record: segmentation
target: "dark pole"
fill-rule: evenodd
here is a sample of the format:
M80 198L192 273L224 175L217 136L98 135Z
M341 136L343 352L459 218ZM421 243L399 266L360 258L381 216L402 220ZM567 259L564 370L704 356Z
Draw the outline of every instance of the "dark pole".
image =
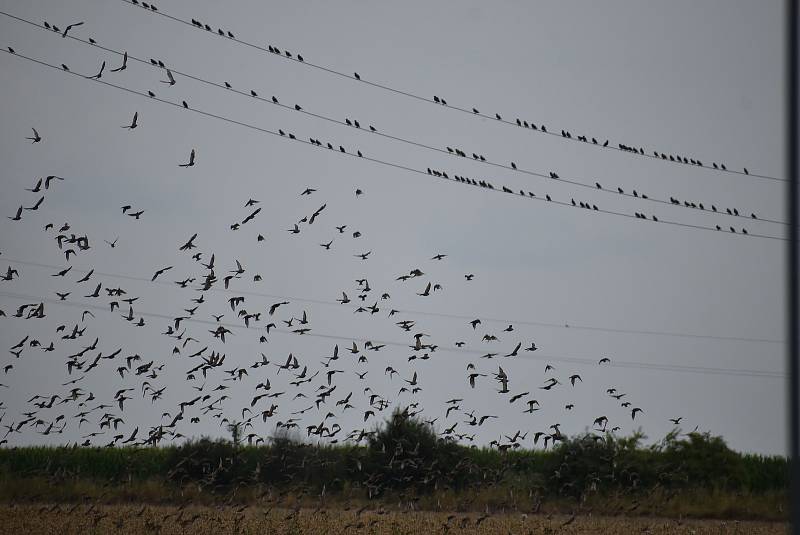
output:
M800 420L800 396L798 390L800 383L800 358L798 354L798 212L798 107L797 103L798 87L798 13L796 0L788 0L788 59L788 90L787 99L788 125L787 148L789 186L788 197L789 227L788 254L788 289L789 295L788 326L787 332L788 338L789 378L790 382L788 390L789 395L791 484L790 492L791 520L793 533L800 534L800 431L798 427Z

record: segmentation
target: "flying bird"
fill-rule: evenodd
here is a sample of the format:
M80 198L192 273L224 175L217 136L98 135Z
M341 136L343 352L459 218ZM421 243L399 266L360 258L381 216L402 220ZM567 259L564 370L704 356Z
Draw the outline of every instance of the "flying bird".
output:
M101 78L106 65L106 61L103 61L101 65L100 71L99 71L96 75L87 77L85 78L92 79L97 79L99 80Z
M74 23L67 26L62 34L62 38L65 38L70 30L75 27L83 25L85 23L82 21L80 22Z
M185 164L179 164L179 167L190 167L195 165L195 151L194 147L191 151L189 158L189 162Z
M8 216L7 217L13 221L20 221L21 219L21 215L23 210L23 206L19 206L19 207L14 217Z
M42 137L39 135L38 131L34 128L32 128L34 135L33 137L26 137L26 139L31 140L32 140L32 143L37 143L41 141L42 141Z
M130 125L120 126L123 128L131 130L134 129L139 125L137 124L138 118L138 112L135 112L132 121Z
M261 210L261 208L259 207L245 218L242 222L241 224L243 225L247 223L252 220L255 216L259 214Z
M188 241L179 248L180 251L191 250L192 248L196 248L197 246L193 243L197 236L197 233L196 233L192 235L192 236Z
M38 210L38 209L41 205L44 199L44 195L38 199L38 200L33 206L29 207L25 207L25 210L34 211Z
M115 69L111 69L110 73L111 72L119 72L125 70L127 66L128 53L125 50L123 57L123 62L121 66Z
M176 82L170 70L166 68L166 73L168 80L160 80L161 83L165 83L171 85L169 86L175 85Z
M155 281L157 277L169 270L173 268L173 266L170 266L163 268L156 271L151 280L151 281Z
M429 296L430 294L431 288L431 284L429 281L425 289L422 293L417 293L418 296Z

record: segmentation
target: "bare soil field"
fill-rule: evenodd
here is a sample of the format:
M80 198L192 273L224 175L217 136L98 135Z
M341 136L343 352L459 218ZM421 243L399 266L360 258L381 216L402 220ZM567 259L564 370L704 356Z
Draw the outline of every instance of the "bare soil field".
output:
M629 517L546 515L461 513L354 509L290 509L247 507L186 507L139 505L2 505L1 534L90 534L123 533L127 535L144 534L221 534L230 533L253 534L329 534L344 533L403 534L440 533L501 534L627 534L634 533L657 534L783 534L788 532L788 523L777 523L722 520L687 520L643 517Z

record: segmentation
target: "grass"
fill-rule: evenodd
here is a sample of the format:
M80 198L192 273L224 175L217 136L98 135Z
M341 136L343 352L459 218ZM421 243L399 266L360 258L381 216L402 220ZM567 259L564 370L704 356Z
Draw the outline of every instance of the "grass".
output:
M414 509L428 511L451 511L459 513L478 513L487 509L500 512L534 512L552 514L563 514L578 510L604 515L708 519L760 520L778 522L788 519L788 501L785 492L741 493L717 490L694 489L679 492L660 490L642 494L596 493L588 495L580 502L568 497L548 497L530 491L526 492L499 485L459 491L447 489L421 494L410 492L388 492L378 498L370 499L362 488L347 486L335 493L326 492L323 496L304 487L276 487L259 484L240 486L226 493L213 492L194 483L182 485L152 478L113 482L81 478L62 479L57 481L39 476L25 478L7 475L0 478L0 504L59 504L70 505L93 502L109 505L144 504L159 506L186 504L211 506L222 503L254 506L270 499L282 506L314 508L322 503L332 507L342 507L347 504L372 507L395 506L399 503L412 504Z
M183 508L172 506L107 505L83 504L67 507L58 504L37 506L29 505L0 506L0 529L4 533L38 533L93 534L120 533L132 534L157 533L166 535L187 533L208 534L226 533L324 534L363 532L375 534L462 533L486 534L493 533L540 533L551 534L602 533L611 535L635 533L664 534L692 534L697 535L722 533L756 535L786 534L788 524L782 523L711 520L679 520L659 518L636 518L600 516L588 514L562 515L511 513L456 513L433 511L414 511L406 507L361 510L353 506L337 508L318 507L314 509L254 506L250 507L217 506L213 507L188 506Z
M410 503L419 510L467 512L493 511L561 514L579 511L602 515L783 521L788 517L788 462L785 458L743 455L729 449L720 438L691 433L685 441L672 436L656 447L639 447L639 437L574 438L561 442L552 450L498 450L470 448L439 440L422 426L401 420L385 434L380 434L368 445L312 445L290 440L275 440L270 445L254 447L209 440L191 441L181 446L136 448L26 447L0 450L0 504L78 504L88 500L98 504L209 505L223 503L255 506L277 496L281 507L358 504L374 507Z

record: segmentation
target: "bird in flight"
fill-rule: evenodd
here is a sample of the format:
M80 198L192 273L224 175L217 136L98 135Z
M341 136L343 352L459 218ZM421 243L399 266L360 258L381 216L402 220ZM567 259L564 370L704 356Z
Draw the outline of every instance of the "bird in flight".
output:
M190 167L195 165L195 149L193 148L190 154L189 158L189 162L185 164L179 164L179 167Z
M161 83L165 83L170 85L171 86L176 84L174 77L169 69L166 69L166 72L168 80L160 80Z
M106 61L103 61L101 65L100 71L96 75L85 78L92 79L100 79L104 70L106 65Z
M139 125L137 124L138 118L138 112L135 112L132 121L130 125L120 126L123 128L131 130L134 129Z
M151 280L151 281L155 281L157 277L169 270L174 266L169 266L164 268L163 268L156 271Z
M197 233L194 233L192 237L184 244L179 248L180 251L191 250L192 248L196 248L197 246L193 243L197 236Z
M316 218L320 215L322 211L326 208L327 204L323 204L319 209L315 211L309 219L309 225L313 224Z
M242 222L241 224L243 225L254 219L256 215L257 215L261 212L261 208L259 207L245 218Z
M23 206L19 206L15 216L13 217L9 216L7 217L13 221L20 221L21 219L21 215L23 210Z
M422 296L429 296L430 294L431 288L431 284L429 281L428 283L425 290L421 293L417 293L417 295Z
M44 199L43 195L33 206L29 207L25 207L25 210L28 210L33 211L38 210Z
M123 57L123 62L121 66L115 69L113 69L109 72L119 72L125 70L127 66L127 62L128 56L127 51L125 51Z
M37 143L41 141L42 141L42 137L39 135L38 131L34 128L32 128L34 135L33 137L26 137L26 139L31 140L32 140L32 143Z
M85 23L82 21L80 22L71 24L67 26L62 34L62 38L65 38L70 30L75 27L83 25Z
M269 311L269 315L273 315L277 309L279 307L283 305L287 305L290 303L287 301L283 301L271 305Z

